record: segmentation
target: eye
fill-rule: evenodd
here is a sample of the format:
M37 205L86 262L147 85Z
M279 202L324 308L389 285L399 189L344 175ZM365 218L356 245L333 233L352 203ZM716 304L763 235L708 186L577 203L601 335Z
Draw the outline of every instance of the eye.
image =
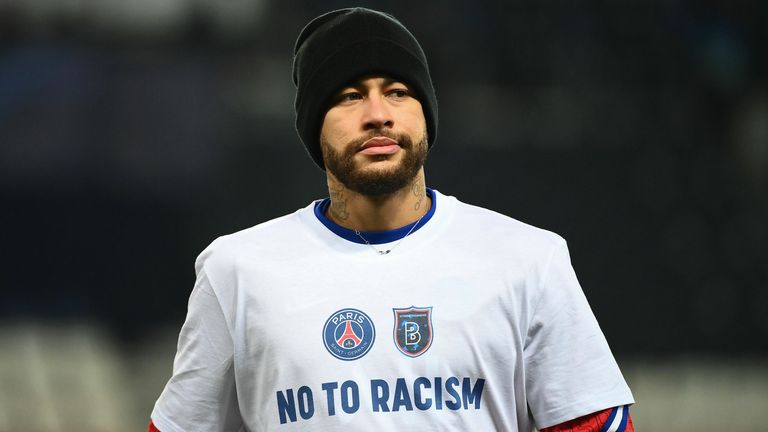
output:
M396 88L396 89L389 90L388 95L396 99L403 99L409 96L410 95L407 89L401 88Z
M338 104L350 103L350 102L362 99L362 95L356 91L349 91L342 93L336 98L335 103Z
M342 99L345 100L357 100L362 99L362 95L360 93L356 92L349 92L342 95Z

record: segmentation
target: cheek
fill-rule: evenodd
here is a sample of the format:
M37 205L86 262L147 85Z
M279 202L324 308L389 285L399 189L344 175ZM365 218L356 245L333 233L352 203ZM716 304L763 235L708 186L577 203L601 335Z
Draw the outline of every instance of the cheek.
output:
M426 129L426 123L422 110L421 112L420 105L417 110L413 110L406 115L401 118L401 125L406 129L408 133L414 136L418 136L422 134Z
M421 103L417 99L412 99L411 102L403 106L401 112L400 110L401 115L399 119L402 125L411 130L419 132L426 127L426 121Z
M321 135L328 141L333 144L334 143L343 142L350 135L344 120L343 116L335 115L330 111L324 118L321 128Z

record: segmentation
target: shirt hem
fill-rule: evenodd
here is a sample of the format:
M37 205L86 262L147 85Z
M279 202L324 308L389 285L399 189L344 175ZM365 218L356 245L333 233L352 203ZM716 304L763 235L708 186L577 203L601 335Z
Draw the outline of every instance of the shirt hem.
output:
M540 430L549 427L553 426L587 415L607 409L619 406L630 405L635 403L634 399L631 394L621 393L623 394L611 394L599 399L588 401L587 403L581 402L571 404L538 414L535 418L536 427Z
M150 416L151 420L155 425L160 432L186 432L182 428L177 425L160 411L155 409Z

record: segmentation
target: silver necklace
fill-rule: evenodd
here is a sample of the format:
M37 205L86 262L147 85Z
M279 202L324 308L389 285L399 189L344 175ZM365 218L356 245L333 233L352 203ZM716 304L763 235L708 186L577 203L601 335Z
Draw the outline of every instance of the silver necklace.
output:
M366 239L363 236L359 230L354 230L355 234L362 239L365 243L376 251L380 255L384 255L388 254L393 250L407 237L412 233L421 221L425 215L422 215L414 224L407 233L396 242L391 248L384 250L377 248Z

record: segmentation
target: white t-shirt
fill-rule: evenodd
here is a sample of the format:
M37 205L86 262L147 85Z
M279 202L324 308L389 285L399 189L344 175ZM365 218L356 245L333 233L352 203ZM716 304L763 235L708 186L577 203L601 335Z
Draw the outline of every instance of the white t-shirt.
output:
M161 432L200 431L469 431L532 431L611 407L635 402L574 275L565 241L557 235L431 190L433 206L417 228L388 254L382 255L351 231L334 225L315 208L325 203L315 202L297 212L215 240L196 261L197 280L189 301L188 316L181 331L172 376L156 404L151 417ZM371 243L399 239L411 226L390 233L363 233ZM376 249L386 249L395 243L374 245Z

